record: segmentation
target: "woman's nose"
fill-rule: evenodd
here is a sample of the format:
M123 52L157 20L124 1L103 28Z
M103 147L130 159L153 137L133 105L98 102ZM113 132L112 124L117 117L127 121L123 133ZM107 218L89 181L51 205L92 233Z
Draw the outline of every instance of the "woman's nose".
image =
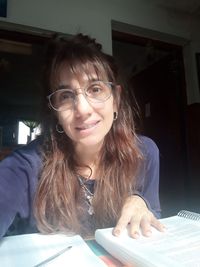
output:
M77 116L90 114L92 111L93 110L91 105L90 104L87 100L83 93L78 93L76 96L75 100L74 101L74 109L77 115Z

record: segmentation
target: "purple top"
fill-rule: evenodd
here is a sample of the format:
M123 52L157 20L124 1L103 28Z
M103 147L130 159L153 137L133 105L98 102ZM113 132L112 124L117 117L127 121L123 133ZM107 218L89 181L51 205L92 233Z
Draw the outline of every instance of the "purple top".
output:
M7 232L8 228L12 225L14 221L20 220L22 232L17 233L23 233L37 231L32 211L33 198L35 193L39 175L42 166L41 157L39 150L39 139L38 139L25 146L14 151L10 155L0 162L0 238L4 236ZM140 135L140 143L139 145L144 155L145 159L144 163L141 167L138 175L139 181L137 190L139 195L145 200L149 208L158 219L160 216L159 187L159 151L155 143L149 138Z

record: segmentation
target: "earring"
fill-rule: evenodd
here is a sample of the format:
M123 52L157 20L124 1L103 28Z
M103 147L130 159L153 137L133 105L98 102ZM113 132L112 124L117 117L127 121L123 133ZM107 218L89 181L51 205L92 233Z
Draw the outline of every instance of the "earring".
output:
M56 131L59 133L64 133L64 130L63 130L61 125L60 124L56 124Z
M113 119L114 121L117 120L118 116L118 114L119 113L115 112L113 114Z

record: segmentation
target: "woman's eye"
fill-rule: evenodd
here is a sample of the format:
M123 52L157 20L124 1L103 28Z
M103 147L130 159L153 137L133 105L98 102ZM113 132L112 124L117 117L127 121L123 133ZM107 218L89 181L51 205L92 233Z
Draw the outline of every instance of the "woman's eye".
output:
M71 91L66 91L61 93L59 98L60 98L61 101L67 100L73 98L74 98L74 93Z
M88 88L87 92L90 94L96 94L101 93L102 89L100 86L93 86L89 88Z

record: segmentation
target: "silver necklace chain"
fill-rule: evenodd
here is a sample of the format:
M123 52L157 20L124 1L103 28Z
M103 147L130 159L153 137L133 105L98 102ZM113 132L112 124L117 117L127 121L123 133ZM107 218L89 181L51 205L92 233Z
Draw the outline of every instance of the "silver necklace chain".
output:
M83 189L84 195L86 199L85 201L88 207L88 212L91 216L92 215L94 214L94 210L92 204L92 202L94 194L87 188L82 179L79 175L77 177L79 181L81 188Z

